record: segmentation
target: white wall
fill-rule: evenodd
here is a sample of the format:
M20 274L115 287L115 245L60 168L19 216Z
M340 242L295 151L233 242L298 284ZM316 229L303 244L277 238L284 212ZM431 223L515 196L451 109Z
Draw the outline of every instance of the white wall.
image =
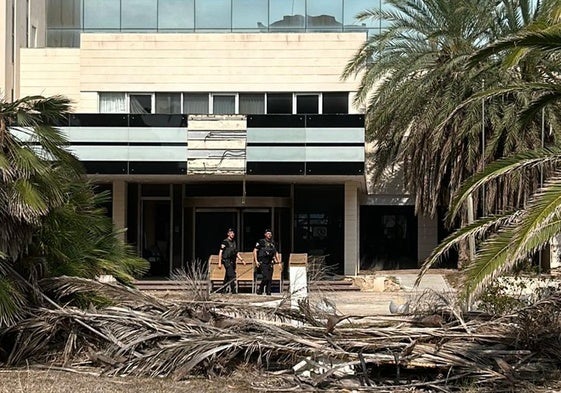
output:
M355 91L358 86L358 78L341 81L340 76L346 64L364 41L365 33L208 34L108 34L90 33L81 35L81 49L32 49L22 50L21 69L22 94L31 94L43 91L70 96L77 101L77 112L97 112L97 91L144 92L296 92Z

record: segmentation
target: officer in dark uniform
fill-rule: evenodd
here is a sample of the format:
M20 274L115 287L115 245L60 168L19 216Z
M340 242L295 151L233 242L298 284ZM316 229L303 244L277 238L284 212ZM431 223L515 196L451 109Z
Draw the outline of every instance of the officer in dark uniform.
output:
M239 259L245 265L246 263L240 255L237 249L237 245L234 239L235 235L235 229L229 228L227 232L227 237L222 241L218 257L218 268L221 269L223 265L225 268L225 275L223 285L223 290L225 293L229 284L230 287L230 292L235 295L236 291L236 260Z
M271 295L271 286L273 271L273 265L276 263L280 263L279 256L275 245L272 239L272 233L270 229L265 229L264 238L257 242L253 251L254 260L257 267L261 269L263 277L256 294L262 294L264 290L267 295Z

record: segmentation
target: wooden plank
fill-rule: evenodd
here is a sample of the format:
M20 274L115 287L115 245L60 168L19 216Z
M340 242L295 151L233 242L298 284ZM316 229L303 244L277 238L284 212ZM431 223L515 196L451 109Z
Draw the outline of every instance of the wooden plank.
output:
M298 266L306 266L308 257L307 253L291 253L289 259L289 265L291 266L295 265Z

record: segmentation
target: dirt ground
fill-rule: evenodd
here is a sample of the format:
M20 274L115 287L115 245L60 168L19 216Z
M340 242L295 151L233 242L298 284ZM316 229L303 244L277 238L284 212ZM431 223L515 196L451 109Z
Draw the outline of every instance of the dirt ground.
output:
M242 375L232 377L228 379L224 378L216 378L211 380L203 378L195 378L183 381L174 381L170 379L158 378L118 377L98 376L94 374L72 373L68 371L24 369L22 370L0 370L0 393L128 393L132 392L139 393L148 393L163 392L176 393L189 391L198 392L219 393L223 392L240 393L263 391L250 386L248 381L252 379Z

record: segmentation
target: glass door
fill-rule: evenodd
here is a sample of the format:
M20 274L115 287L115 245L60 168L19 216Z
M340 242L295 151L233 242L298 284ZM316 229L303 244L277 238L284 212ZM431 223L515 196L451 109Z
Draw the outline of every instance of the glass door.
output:
M228 210L204 209L197 209L195 213L194 228L194 238L195 261L202 266L206 266L209 256L215 254L219 253L221 241L227 236L227 229L231 227L238 230L238 213L236 209ZM241 241L237 238L238 245Z
M242 223L243 233L239 244L241 245L240 251L249 252L253 251L256 242L264 236L264 230L268 228L274 231L271 215L271 209L244 209L242 212Z
M153 277L167 277L170 272L170 263L171 241L170 233L171 223L171 201L162 199L143 199L141 207L142 211L141 220L141 243L142 257L150 262L150 269L147 275Z

